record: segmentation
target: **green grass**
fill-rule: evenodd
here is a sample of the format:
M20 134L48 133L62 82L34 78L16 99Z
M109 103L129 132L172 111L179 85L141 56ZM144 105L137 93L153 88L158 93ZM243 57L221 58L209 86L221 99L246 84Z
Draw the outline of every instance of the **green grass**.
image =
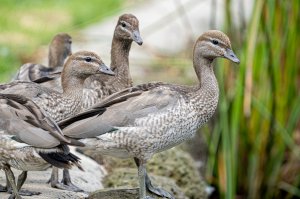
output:
M32 56L39 46L48 44L56 33L61 32L67 32L71 34L90 24L98 21L107 16L111 15L119 9L123 1L119 0L108 1L106 0L91 0L87 1L75 0L51 0L47 1L41 0L27 0L23 1L17 0L1 0L0 13L1 13L0 24L0 82L8 81L10 78L13 71L23 63L31 59Z

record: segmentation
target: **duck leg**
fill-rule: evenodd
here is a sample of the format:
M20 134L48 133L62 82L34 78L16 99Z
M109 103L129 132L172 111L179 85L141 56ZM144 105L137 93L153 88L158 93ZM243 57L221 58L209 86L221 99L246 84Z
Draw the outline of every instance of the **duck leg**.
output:
M17 187L15 182L15 178L13 173L10 168L11 167L7 167L5 168L4 168L6 175L8 179L9 183L12 188L13 192L14 193L10 195L9 199L21 199L21 196L19 195Z
M58 168L54 167L52 168L52 172L50 180L49 179L52 188L56 188L60 189L65 190L76 192L82 192L83 190L72 184L68 170L65 171L64 169L63 174L63 178L61 184L58 180Z
M36 192L23 189L21 191L21 188L23 185L27 177L27 171L23 171L18 177L17 186L17 190L18 190L20 195L25 196L30 196L42 194L40 192Z
M70 174L68 169L64 169L63 172L63 178L61 182L65 185L69 186L70 188L71 186L75 193L76 192L83 192L85 191L81 189L72 183L71 180Z
M36 192L23 189L21 189L21 188L25 181L27 177L27 171L23 171L18 177L17 186L17 188L19 195L24 196L30 196L42 194L40 192ZM11 194L13 194L13 191L12 186L11 186L9 181L8 180L8 176L6 175L7 186L6 191L7 192ZM13 176L14 181L15 181L15 177Z
M138 170L139 186L140 186L139 189L139 199L154 199L151 197L146 195L146 163L143 162L138 159L135 158L135 162L136 160L138 164Z
M149 192L161 197L165 198L174 199L176 199L171 195L173 194L171 194L165 190L164 189L153 186L150 178L145 169L145 184L146 188ZM137 166L138 168L139 166L139 160L136 158L134 158L135 162Z

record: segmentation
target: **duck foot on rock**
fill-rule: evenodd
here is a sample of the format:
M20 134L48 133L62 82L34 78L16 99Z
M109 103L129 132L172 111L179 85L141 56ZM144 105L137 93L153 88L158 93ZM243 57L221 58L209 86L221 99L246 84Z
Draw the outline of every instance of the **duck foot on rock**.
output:
M83 192L85 191L81 189L72 183L70 178L69 171L66 169L63 170L63 178L61 182L62 183L58 182L58 169L55 167L53 167L53 168L50 180L47 182L50 183L52 188L54 188L71 191L74 192Z
M165 190L161 188L155 187L153 186L151 181L150 178L146 172L145 183L146 181L146 188L149 192L154 194L163 198L174 199L175 199L170 193Z
M62 183L67 186L72 188L74 191L75 192L83 192L85 191L81 189L72 183L71 180L69 170L65 169L63 171L63 178L61 182Z
M30 191L28 190L22 189L18 191L19 195L26 196L30 196L39 195L42 193L40 192ZM13 195L10 196L15 195L13 194L11 193L13 193L12 188L10 188L6 191L11 194Z

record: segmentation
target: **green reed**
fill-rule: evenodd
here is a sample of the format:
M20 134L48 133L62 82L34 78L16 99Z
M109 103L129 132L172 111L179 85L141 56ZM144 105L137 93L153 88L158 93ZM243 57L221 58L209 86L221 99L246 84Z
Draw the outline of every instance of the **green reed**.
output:
M216 68L220 87L220 101L216 121L214 125L213 133L210 137L208 168L207 174L212 183L217 186L222 198L230 199L240 197L245 198L281 198L300 197L300 166L293 167L300 159L299 137L297 145L296 135L299 134L300 122L300 50L300 16L299 12L300 1L255 0L252 16L245 29L237 29L232 23L230 7L233 2L227 0L225 8L226 22L225 30L232 40L233 48L240 58L241 64L237 67L227 61L220 62Z

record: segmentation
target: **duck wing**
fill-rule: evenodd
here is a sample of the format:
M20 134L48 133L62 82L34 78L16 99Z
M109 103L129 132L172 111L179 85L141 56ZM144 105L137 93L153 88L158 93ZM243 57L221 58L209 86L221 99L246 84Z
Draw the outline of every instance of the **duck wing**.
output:
M94 137L113 131L118 127L122 127L133 126L136 120L146 117L150 114L156 114L165 110L173 107L177 104L180 94L175 90L170 88L167 84L158 83L150 85L145 84L133 87L116 93L94 106L90 109L72 118L70 118L59 123L63 130L64 135L74 138L87 138Z
M63 144L72 144L82 146L82 144L77 141L71 140L65 137L62 133L60 129L53 119L47 116L42 109L37 106L34 102L27 98L23 96L14 94L4 94L0 93L0 120L1 118L0 127L1 129L6 130L7 133L15 136L18 141L23 142L32 146L43 148L49 148Z

